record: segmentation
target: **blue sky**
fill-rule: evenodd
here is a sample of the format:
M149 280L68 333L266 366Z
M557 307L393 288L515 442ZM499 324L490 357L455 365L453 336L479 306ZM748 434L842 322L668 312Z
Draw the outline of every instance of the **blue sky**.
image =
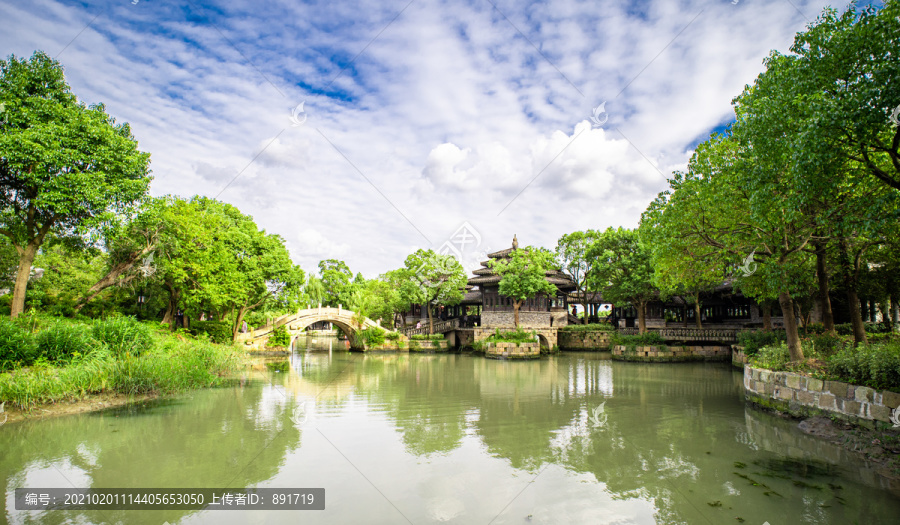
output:
M260 227L284 237L295 261L310 271L321 258L340 258L369 277L402 265L405 256L418 248L439 248L463 222L480 234L479 253L508 247L514 233L521 243L554 247L560 235L583 228L632 227L675 169L683 169L697 143L732 120L730 101L762 71L762 60L773 48L786 53L795 34L820 13L826 2L791 0L707 0L611 2L569 0L540 2L403 0L378 2L348 1L128 0L81 2L33 0L0 3L5 30L0 37L0 53L29 56L38 48L61 60L76 95L87 103L104 102L112 116L130 123L142 149L152 154L153 193L218 197L254 217ZM591 122L593 109L605 102L602 126Z

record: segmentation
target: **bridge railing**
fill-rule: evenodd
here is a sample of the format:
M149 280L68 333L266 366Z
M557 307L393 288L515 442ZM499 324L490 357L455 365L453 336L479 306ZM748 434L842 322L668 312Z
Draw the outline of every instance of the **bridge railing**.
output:
M738 333L745 331L742 329L718 329L714 328L708 329L684 328L661 328L659 329L648 329L647 332L657 332L665 341L700 341L723 342L736 342ZM638 335L639 331L637 328L625 328L617 330L619 334L626 335Z
M434 322L434 333L443 333L459 328L459 318L442 321ZM425 334L429 333L429 328L426 322L422 327L418 328L413 327L407 328L400 328L398 331L406 336Z

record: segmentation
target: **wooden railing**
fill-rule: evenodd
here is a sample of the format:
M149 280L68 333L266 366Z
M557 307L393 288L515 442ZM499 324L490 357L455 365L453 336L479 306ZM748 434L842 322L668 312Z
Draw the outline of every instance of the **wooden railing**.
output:
M648 329L648 331L659 333L662 338L667 341L704 341L727 342L737 342L737 334L744 330L738 329L719 329L673 328L662 328L660 329ZM619 334L626 335L638 335L639 332L637 328L625 328L617 330Z
M434 322L434 333L445 333L457 329L459 326L459 318L442 321ZM419 328L412 327L408 328L402 328L397 330L407 337L413 335L425 334L429 333L429 328L427 322Z

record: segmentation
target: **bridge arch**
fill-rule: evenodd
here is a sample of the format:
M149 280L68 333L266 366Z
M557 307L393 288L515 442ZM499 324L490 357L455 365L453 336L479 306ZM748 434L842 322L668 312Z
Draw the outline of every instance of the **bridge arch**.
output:
M283 316L275 320L273 324L251 332L239 334L235 342L242 342L248 346L257 348L264 345L275 328L282 326L286 327L291 337L291 344L303 331L307 327L316 322L327 321L335 325L351 338L352 334L361 328L378 327L377 323L368 318L364 319L360 328L355 317L355 312L341 308L319 307L301 310L296 313Z

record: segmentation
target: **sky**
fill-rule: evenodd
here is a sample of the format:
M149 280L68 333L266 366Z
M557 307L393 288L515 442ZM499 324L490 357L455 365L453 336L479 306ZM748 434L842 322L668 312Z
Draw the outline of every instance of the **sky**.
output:
M794 0L672 0L624 2L561 0L538 2L503 0L264 1L242 0L118 0L106 1L0 0L0 55L27 57L40 49L61 62L74 93L85 103L104 103L109 114L130 124L141 150L151 152L152 195L211 196L236 206L268 232L282 235L294 261L310 273L321 259L340 259L368 278L401 266L406 256L418 249L456 247L469 270L488 252L508 248L515 233L520 244L554 248L560 235L579 230L637 226L642 211L666 185L674 170L684 170L694 147L733 120L731 101L764 70L763 59L773 50L787 53L794 37L821 13L827 2Z

